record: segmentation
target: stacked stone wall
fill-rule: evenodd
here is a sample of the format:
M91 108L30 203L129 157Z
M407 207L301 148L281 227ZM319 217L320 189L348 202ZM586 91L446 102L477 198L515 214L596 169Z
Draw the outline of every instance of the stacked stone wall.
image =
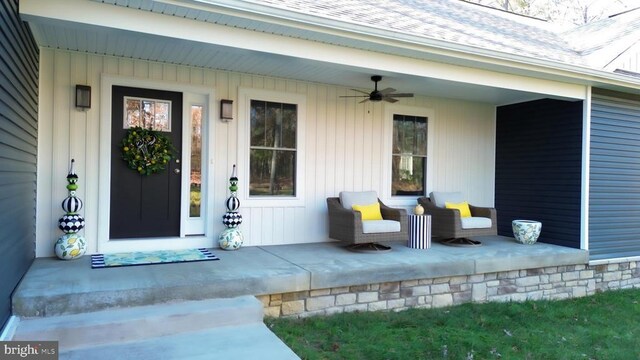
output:
M271 317L304 317L318 315L329 315L343 312L388 310L397 311L412 308L430 308L450 306L471 302L499 302L537 300L556 300L587 296L603 291L630 288L640 288L640 261L591 266L581 265L559 266L471 275L420 279L314 290L258 296L265 308L265 315Z

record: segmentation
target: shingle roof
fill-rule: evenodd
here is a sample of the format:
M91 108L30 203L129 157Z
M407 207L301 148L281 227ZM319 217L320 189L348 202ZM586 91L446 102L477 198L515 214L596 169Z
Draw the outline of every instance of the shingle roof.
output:
M251 2L301 14L385 31L420 38L438 40L498 52L600 69L604 69L611 62L640 40L640 8L600 20L566 32L559 31L556 26L543 20L531 18L460 0L262 0L248 0Z
M409 35L438 40L501 52L551 60L572 64L584 64L583 60L554 29L554 25L542 20L530 18L458 0L375 0L260 0L257 3L304 14Z
M575 51L583 57L584 61L592 67L602 69L632 46L640 41L640 8L637 8L596 21L566 32L562 35Z

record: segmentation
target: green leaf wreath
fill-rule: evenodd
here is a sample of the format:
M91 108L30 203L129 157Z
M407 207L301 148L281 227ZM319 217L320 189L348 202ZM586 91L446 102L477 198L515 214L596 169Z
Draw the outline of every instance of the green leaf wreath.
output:
M169 138L160 132L138 127L133 127L128 129L127 133L121 142L122 157L127 163L129 168L134 170L143 175L150 175L164 170L167 165L175 155L176 152Z

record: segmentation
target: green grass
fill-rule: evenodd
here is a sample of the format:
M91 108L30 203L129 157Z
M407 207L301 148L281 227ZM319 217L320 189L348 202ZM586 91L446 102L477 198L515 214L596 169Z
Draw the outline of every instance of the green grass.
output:
M611 291L584 298L559 301L542 301L515 303L466 304L454 307L434 309L413 309L397 312L345 313L331 316L300 319L267 318L266 323L302 359L539 359L640 359L640 289Z

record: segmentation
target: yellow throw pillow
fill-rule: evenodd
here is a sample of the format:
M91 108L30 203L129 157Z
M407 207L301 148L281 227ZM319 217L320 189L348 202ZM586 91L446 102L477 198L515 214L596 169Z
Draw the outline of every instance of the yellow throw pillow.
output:
M362 220L383 220L381 212L379 203L376 203L368 205L353 205L352 208L353 210L361 212L362 216Z
M469 204L465 201L466 202L458 203L453 203L445 202L445 207L448 209L456 209L460 211L461 215L462 218L471 217L471 213L470 211Z

